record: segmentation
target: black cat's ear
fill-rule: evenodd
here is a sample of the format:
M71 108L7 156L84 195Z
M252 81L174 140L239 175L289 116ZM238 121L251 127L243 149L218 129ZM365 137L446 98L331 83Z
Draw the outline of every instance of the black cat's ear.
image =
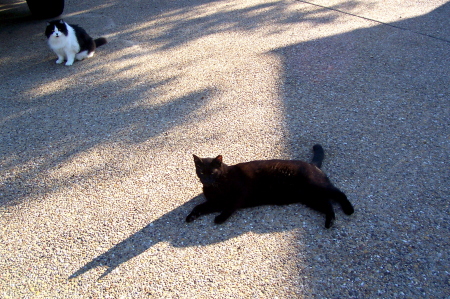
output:
M222 163L222 155L219 155L214 159L216 163L217 162L220 166Z
M200 158L194 154L193 156L195 164L201 164L202 162L201 158Z

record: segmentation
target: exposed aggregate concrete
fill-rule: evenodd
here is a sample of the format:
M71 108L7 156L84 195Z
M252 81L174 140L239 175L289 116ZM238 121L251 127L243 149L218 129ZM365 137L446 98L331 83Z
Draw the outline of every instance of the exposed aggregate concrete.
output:
M0 14L0 206L0 298L446 298L450 297L449 214L450 26L450 4L443 0L423 1L282 1L255 0L243 1L66 1L64 20L84 27L93 37L106 36L110 43L98 49L94 57L67 67L55 64L56 57L48 48L43 34L45 21L30 18L25 4L11 0ZM300 205L258 207L237 212L224 225L214 225L212 214L188 224L183 221L192 208L203 200L201 186L195 176L192 154L203 156L223 155L226 163L276 158L309 160L314 143L321 143L325 150L324 170L355 206L356 213L348 218L338 207L335 226L328 230L323 227L325 217Z

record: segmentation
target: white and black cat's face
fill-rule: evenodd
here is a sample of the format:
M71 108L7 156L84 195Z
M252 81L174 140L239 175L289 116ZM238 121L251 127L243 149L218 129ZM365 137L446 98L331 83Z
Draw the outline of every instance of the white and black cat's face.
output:
M214 185L221 176L222 176L223 172L222 165L223 165L222 160L222 156L220 155L215 158L200 158L193 154L196 169L196 173L200 180L203 185Z
M66 25L64 21L62 20L55 20L57 21L52 21L47 23L47 28L46 26L45 34L48 39L56 40L62 38L67 37L68 33L68 30Z

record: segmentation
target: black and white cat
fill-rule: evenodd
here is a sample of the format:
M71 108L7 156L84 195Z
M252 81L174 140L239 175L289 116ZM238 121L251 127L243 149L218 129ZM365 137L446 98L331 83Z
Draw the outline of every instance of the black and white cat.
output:
M84 29L76 25L66 23L62 20L57 20L48 22L45 32L50 48L55 52L58 57L56 63L61 64L64 60L68 60L65 65L69 66L72 65L75 59L82 60L88 57L92 57L96 48L107 43L106 39L102 37L94 40L90 37Z

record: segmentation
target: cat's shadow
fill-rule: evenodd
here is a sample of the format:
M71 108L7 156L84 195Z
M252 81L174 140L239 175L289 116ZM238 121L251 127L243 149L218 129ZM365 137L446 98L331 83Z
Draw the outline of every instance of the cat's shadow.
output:
M253 217L257 214L268 215L264 209L271 210L270 206L264 206L246 209L236 212L244 214L240 216L235 215L221 225L217 225L213 223L214 215L205 215L191 223L186 223L185 218L194 207L205 200L202 193L187 202L150 223L139 231L130 236L104 253L96 257L69 276L69 279L75 278L97 267L107 267L106 271L99 277L99 279L107 275L118 266L139 255L160 242L167 242L176 247L204 246L225 241L251 231L258 233L266 233L294 228L300 225L300 221L287 222L277 225L265 220L260 217ZM250 220L245 219L247 215L251 215ZM301 204L294 204L289 207L297 206ZM281 207L272 207L278 209Z

